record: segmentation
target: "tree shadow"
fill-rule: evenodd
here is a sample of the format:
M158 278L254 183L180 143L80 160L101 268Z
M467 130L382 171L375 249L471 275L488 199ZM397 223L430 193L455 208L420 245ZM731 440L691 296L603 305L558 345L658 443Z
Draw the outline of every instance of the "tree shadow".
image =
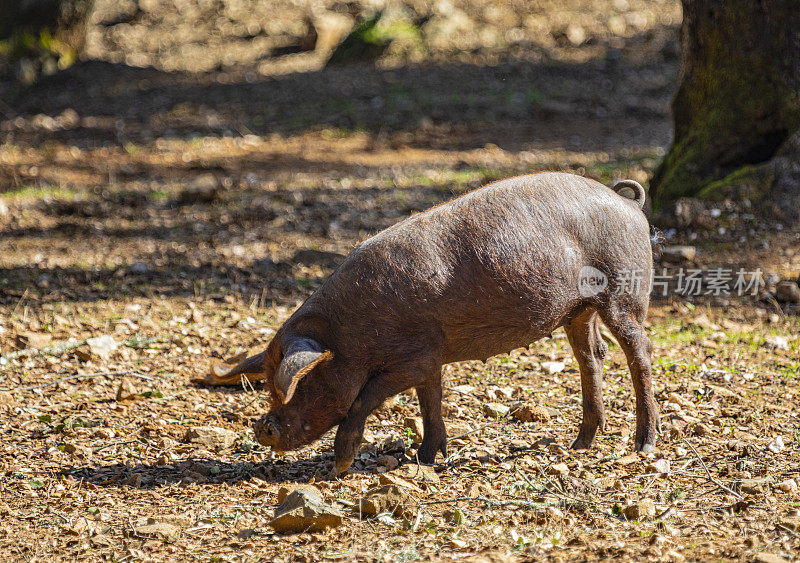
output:
M253 79L253 74L167 72L99 61L86 61L45 79L35 87L15 94L11 85L0 86L6 100L5 113L12 113L3 128L14 141L35 146L47 140L81 147L143 143L160 137L189 139L199 137L284 134L299 134L306 130L323 128L367 132L376 143L404 131L403 142L410 146L443 150L466 150L492 143L506 150L523 150L533 144L541 148L578 146L583 150L607 150L628 143L646 144L669 141L668 106L677 73L677 59L663 56L634 64L609 56L580 63L512 60L493 65L458 63L430 63L383 69L363 64ZM67 110L78 115L60 122L30 119L20 126L12 125L11 117L31 117L41 114L55 118ZM660 124L656 129L639 127L643 123ZM584 134L604 130L607 135Z
M247 72L195 74L92 61L82 62L23 91L0 82L0 136L13 150L31 148L37 157L23 164L0 163L0 190L44 189L30 205L39 222L0 217L3 249L34 248L26 264L0 267L0 303L15 303L23 293L33 300L93 301L131 295L176 295L219 294L225 288L283 303L307 296L338 262L334 258L302 263L294 253L310 249L344 255L359 241L411 214L440 203L502 175L564 166L564 159L513 166L471 164L457 159L442 161L442 154L474 150L536 151L541 150L607 151L622 160L638 148L664 147L670 139L669 107L678 61L662 57L634 63L609 56L580 63L516 60L491 65L431 63L388 69L359 65L253 79ZM258 134L261 144L245 151L202 155L203 139L233 137L245 143L249 134ZM361 155L379 154L366 164L350 159L349 149L305 151L301 148L325 138L331 144L355 142ZM205 199L193 200L187 187L201 176L214 176L222 188ZM432 181L422 173L427 166L475 176L470 182ZM159 156L184 151L187 143L203 156L187 161ZM412 166L395 149L417 151ZM405 182L397 183L392 166L404 169ZM298 181L299 173L313 173L313 179Z

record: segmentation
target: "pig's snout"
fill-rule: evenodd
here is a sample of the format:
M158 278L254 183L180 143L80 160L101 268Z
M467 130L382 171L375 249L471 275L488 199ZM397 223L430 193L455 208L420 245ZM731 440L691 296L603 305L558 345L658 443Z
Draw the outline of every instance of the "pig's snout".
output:
M254 433L257 440L262 446L269 446L274 449L278 447L280 439L280 433L274 419L268 416L257 420L254 425Z

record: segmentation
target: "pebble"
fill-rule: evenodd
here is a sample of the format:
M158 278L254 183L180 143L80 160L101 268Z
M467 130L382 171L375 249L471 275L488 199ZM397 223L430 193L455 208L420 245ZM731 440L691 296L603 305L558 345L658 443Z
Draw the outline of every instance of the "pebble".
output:
M279 533L297 533L308 532L313 533L322 531L329 528L336 528L342 524L344 515L341 511L324 503L318 494L308 490L301 489L291 492L276 510L274 519L269 522L269 526Z
M411 435L412 443L417 444L422 443L423 433L423 423L421 418L417 417L406 417L404 420L404 429L411 430Z
M652 518L656 515L655 503L650 499L644 499L626 507L623 514L630 520L644 521Z
M482 410L485 415L491 418L499 419L506 415L510 410L510 408L506 406L499 403L485 403Z
M219 449L226 449L232 447L237 437L236 432L222 428L211 426L196 426L189 429L185 436L185 441L208 447Z
M550 414L546 408L539 406L524 405L513 411L512 415L518 420L522 422L550 422Z

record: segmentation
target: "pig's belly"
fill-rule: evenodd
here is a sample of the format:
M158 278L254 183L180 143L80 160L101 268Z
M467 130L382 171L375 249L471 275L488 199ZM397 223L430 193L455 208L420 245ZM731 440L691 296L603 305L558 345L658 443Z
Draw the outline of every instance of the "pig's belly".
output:
M444 346L443 363L471 360L485 360L492 356L508 352L517 348L526 347L537 340L547 336L563 322L563 315L546 315L545 318L531 319L519 319L499 318L486 322L475 320L469 322L449 323L442 327L444 334Z

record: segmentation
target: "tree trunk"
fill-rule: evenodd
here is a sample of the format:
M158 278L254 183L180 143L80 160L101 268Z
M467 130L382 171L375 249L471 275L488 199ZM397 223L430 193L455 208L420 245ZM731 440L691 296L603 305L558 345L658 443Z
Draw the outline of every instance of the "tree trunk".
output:
M682 196L713 196L721 189L737 186L738 193L761 199L767 198L791 211L791 206L785 206L774 197L800 197L800 9L797 0L682 0L684 14L681 31L682 59L679 88L673 100L674 140L672 147L651 181L651 197L656 208Z

